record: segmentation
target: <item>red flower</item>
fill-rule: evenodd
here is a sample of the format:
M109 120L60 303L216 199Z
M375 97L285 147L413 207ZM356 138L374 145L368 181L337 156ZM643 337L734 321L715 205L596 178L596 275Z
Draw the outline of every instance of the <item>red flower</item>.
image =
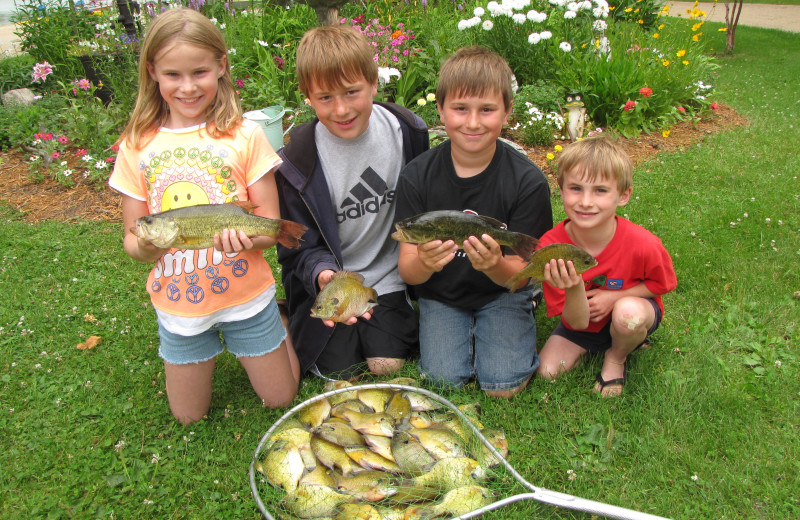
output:
M651 88L645 87L644 87L639 90L640 95L644 97L648 97L652 96L653 92Z
M119 145L115 144L111 146L112 151L117 152L119 151Z
M79 157L87 154L87 150L85 149L78 149L75 153Z
M244 86L244 82L242 79L238 79L238 77L235 82L236 86L240 88L243 88Z
M630 100L626 102L624 106L624 111L629 111L634 109L636 105L636 102L631 100Z
M687 111L686 110L683 106L678 106L677 109L678 111L683 113Z
M113 157L106 157L105 160L106 163L111 163L115 161L115 158Z
M52 152L51 157L52 159L56 159L60 158L61 153L57 151L53 151L55 152Z
M59 143L63 144L67 144L68 142L68 140L67 136L62 135L57 138L57 139Z
M712 110L716 110L720 108L719 104L713 103L710 106L710 107Z

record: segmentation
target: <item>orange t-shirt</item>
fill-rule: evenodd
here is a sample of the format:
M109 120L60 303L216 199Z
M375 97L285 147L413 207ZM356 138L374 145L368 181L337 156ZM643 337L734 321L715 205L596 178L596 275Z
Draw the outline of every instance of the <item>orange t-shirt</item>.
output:
M121 144L114 170L108 184L116 190L137 200L146 201L151 213L200 204L215 204L248 200L247 188L279 164L281 160L270 146L262 130L256 123L245 119L232 137L212 138L205 132L204 125L185 129L161 129L155 137L140 150L131 149L126 141ZM147 289L156 308L172 315L186 317L207 316L218 311L247 303L274 284L272 272L261 251L244 251L232 255L209 248L198 250L172 249L156 262L148 278Z

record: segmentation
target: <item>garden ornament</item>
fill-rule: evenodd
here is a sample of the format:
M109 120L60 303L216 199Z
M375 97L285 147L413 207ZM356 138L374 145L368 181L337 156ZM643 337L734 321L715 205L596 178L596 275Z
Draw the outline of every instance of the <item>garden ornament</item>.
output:
M566 116L562 113L565 123L565 132L571 141L575 141L583 136L586 122L586 109L583 102L581 93L573 91L567 94L565 99L566 101L565 108L568 110Z

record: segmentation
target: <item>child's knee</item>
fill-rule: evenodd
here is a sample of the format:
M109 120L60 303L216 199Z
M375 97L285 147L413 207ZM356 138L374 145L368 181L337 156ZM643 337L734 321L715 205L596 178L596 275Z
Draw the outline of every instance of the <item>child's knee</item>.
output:
M367 363L370 373L377 375L388 375L398 371L404 366L405 359L393 358L367 358Z
M639 335L649 329L652 324L653 318L653 313L651 304L646 300L642 298L632 297L626 297L617 301L612 312L612 333L627 335Z

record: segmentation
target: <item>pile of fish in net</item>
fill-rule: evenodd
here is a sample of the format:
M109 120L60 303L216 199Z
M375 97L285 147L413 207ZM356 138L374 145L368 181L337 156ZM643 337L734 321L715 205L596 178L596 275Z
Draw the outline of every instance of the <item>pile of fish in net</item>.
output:
M402 378L390 381L391 385L352 385L345 381L330 382L325 388L326 392L350 387L354 389L304 403L278 421L265 436L254 457L253 467L271 496L270 505L277 518L321 518L374 520L448 518L474 511L493 502L493 494L486 486L492 470L500 461L480 437L484 437L503 458L508 452L508 444L502 431L486 428L480 423L478 405L459 406L459 413L416 389L415 380ZM476 435L463 419L467 417L482 435ZM255 473L251 469L251 485Z

